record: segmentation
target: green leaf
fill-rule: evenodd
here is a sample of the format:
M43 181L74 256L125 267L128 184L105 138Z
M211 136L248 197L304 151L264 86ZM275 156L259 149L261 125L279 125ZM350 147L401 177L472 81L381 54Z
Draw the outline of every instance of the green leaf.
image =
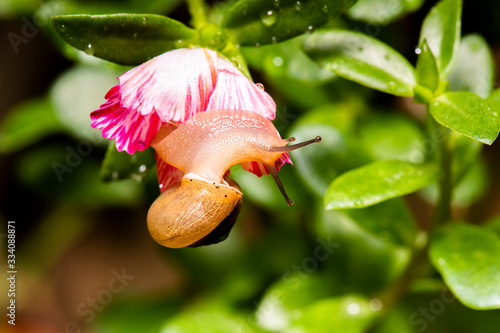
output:
M109 145L101 167L100 174L101 181L108 182L124 179L132 179L138 182L142 182L143 180L151 170L155 170L156 163L152 149L147 149L143 151L138 151L133 154L129 154L124 151L120 152L116 151L114 139Z
M362 140L363 145L373 158L379 160L387 160L391 159L404 160L416 163L420 163L424 161L425 157L424 141L425 139L422 129L413 121L408 117L401 116L395 113L379 112L370 112L365 118L361 119L359 130L359 134Z
M461 27L462 0L443 0L433 7L424 20L422 27L419 41L419 45L422 45L423 41L426 40L431 51L436 59L441 79L445 79L451 71L458 55L460 41Z
M402 55L392 48L376 39L360 33L337 29L317 32L304 38L303 43L303 48L308 55L322 66L345 78L359 83L368 87L399 96L412 96L416 81L414 70L410 64Z
M416 230L415 223L407 207L401 198L395 198L381 203L360 209L354 209L346 210L345 214L364 230L383 241L392 243L396 245L412 247L414 245Z
M324 205L326 209L337 209L360 208L365 207L396 197L411 193L436 181L438 175L438 171L436 167L432 165L425 165L417 164L401 161L378 161L347 172L334 180L330 185L325 195Z
M453 223L437 231L430 241L430 258L433 265L441 274L444 280L453 293L464 305L476 309L500 309L500 238L491 232L472 225L457 223Z
M90 113L101 105L104 100L105 92L118 83L116 78L120 73L116 71L97 67L77 66L71 68L58 77L50 89L50 99L57 117L60 122L71 135L80 140L88 140L94 144L107 144L109 141L103 138L100 130L91 127L91 122Z
M348 14L352 19L367 22L372 24L385 25L405 14L411 12L418 10L425 0L358 0L356 4L348 10Z
M298 273L294 274L288 274L267 289L256 311L256 320L258 325L263 329L274 332L279 331L286 331L289 327L297 312L302 310L306 306L314 302L332 295L333 290L333 286L329 278L314 273L306 275L306 272ZM323 249L320 254L327 256L329 250Z
M500 110L500 88L498 88L491 93L487 99L488 103L496 110Z
M486 144L491 145L498 135L500 128L500 122L496 111L490 107L488 102L474 93L466 92L448 92L437 97L430 105L429 111L435 120L442 125L473 139Z
M48 99L42 99L38 100L34 100L23 103L13 108L2 120L0 127L0 153L4 154L16 151L36 142L44 137L61 131L62 127L54 113L53 107Z
M299 332L318 333L331 332L360 333L365 332L368 328L378 316L376 309L380 308L374 308L373 304L364 296L352 294L341 297L324 299L316 302L304 308L300 317L293 322L290 332Z
M391 241L391 231L380 229L375 233L375 229L369 230L367 221L363 221L364 217L358 216L356 220L346 214L347 210L341 211L337 210L327 211L320 206L315 215L315 233L327 244L341 244L331 250L330 258L324 261L323 266L336 291L345 292L355 291L373 295L396 280L407 265L411 256L411 252L408 247L398 245ZM391 220L386 222L397 224L396 228L388 227L394 229L403 229L406 224L404 220L398 221L391 218L399 216L397 212L390 215ZM391 202L384 206L389 209L395 208ZM377 209L376 213L381 214L381 209ZM398 198L390 201L403 201ZM372 274L361 274L368 271ZM371 211L367 211L366 216Z
M111 15L76 15L56 16L52 18L52 22L59 35L70 45L91 55L123 65L136 66L158 55L170 50L189 46L195 44L197 36L196 31L187 27L178 21L163 16L151 14L115 14Z
M227 29L229 33L234 35L235 39L242 45L247 46L252 46L278 42L308 32L325 24L332 18L337 16L345 11L357 1L355 0L311 0L307 1L285 0L274 1L270 0L239 0L226 11L222 19L222 27Z
M483 98L487 98L490 94L492 90L495 70L492 52L487 42L479 35L472 34L462 38L460 45L460 49L456 64L448 77L449 83L449 89L452 91L469 91L474 93Z
M438 87L440 78L436 62L436 60L433 55L428 46L425 39L420 47L420 53L418 57L416 68L416 72L417 80L418 84L427 88L433 92L435 92Z
M331 80L335 76L332 72L320 67L307 56L300 47L300 38L294 38L278 44L269 44L258 48L252 47L248 47L242 48L242 52L251 67L256 68L277 80L295 80L302 84L305 82L313 84L326 82Z

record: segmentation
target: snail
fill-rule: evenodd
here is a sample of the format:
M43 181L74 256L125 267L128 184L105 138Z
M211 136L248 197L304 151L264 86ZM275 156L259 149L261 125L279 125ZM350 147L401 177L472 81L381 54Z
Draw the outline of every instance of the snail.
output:
M296 138L281 139L276 129L270 120L252 111L232 110L209 110L197 114L185 122L160 131L152 144L160 159L184 172L182 180L161 194L153 203L148 213L147 222L151 236L161 245L172 248L207 245L224 240L228 235L238 216L242 203L242 191L238 184L226 175L230 167L237 164L252 161L261 162L266 165L289 206L294 203L287 195L278 176L275 164L282 154L322 140L319 137L297 144L287 145Z

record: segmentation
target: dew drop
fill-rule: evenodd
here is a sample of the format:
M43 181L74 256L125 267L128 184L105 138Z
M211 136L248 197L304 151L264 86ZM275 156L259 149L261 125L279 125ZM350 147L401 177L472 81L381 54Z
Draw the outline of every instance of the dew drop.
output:
M135 33L134 33L133 37L136 38L137 38L137 35L139 34Z
M163 190L164 184L159 184L159 188L161 192L162 188Z
M95 51L92 47L92 44L90 43L86 46L88 47L84 50L86 54L93 55L94 55Z
M390 90L394 90L396 87L395 83L394 81L390 81L389 84L389 88Z
M265 88L263 84L261 83L257 83L254 85L258 86L256 87L263 91L265 90Z
M419 55L420 53L421 55L421 48L420 47L416 47L415 50L415 54Z
M328 12L328 6L326 5L324 5L322 9L323 12L326 13Z
M112 180L118 180L119 176L118 172L117 171L113 171L111 175Z
M147 20L144 16L143 21L143 25L146 25L147 24Z
M180 44L178 45L182 44L182 40L178 39L180 40L177 40L177 44Z
M61 31L64 32L65 30L65 26L63 23L61 26Z
M274 57L273 60L273 64L278 67L283 65L283 58L282 58L278 56L276 57Z
M274 0L274 4L273 2L274 7L278 8L280 5L280 0Z
M356 200L355 202L355 206L356 205L358 206L362 204L362 201L360 200Z
M300 11L302 8L302 3L299 1L297 1L295 5L295 9L298 11Z
M355 303L352 303L347 306L347 312L351 315L355 315L359 313L360 309L360 308L359 304Z
M255 45L256 47L260 47L260 43L258 41Z
M144 173L146 171L147 167L147 166L143 164L141 165L140 166L138 170L139 173Z
M146 148L146 144L144 142L140 141L139 141L137 145L137 150L141 151L145 149Z
M310 26L307 27L308 32L312 32L314 28L311 24Z
M272 43L275 44L277 43L277 37L276 36L272 36Z
M261 13L260 17L263 24L267 26L271 26L276 22L277 18L277 14L272 10L268 10Z
M440 265L444 265L446 262L444 258L439 258L438 261L439 266Z
M435 101L433 104L434 106L438 106L439 105L439 101Z

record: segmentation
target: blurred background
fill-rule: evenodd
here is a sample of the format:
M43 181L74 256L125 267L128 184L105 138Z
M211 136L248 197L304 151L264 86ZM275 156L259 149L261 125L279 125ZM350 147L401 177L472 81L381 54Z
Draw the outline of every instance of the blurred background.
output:
M351 304L373 312L380 310L377 295L391 285L408 261L407 241L415 235L415 225L425 229L432 213L433 187L404 199L410 209L398 198L369 210L351 213L325 212L322 208L322 194L335 175L374 160L419 155L425 145L421 125L424 111L407 99L382 94L339 78L319 68L300 51L296 38L280 44L243 49L255 82L262 82L279 107L275 125L284 137L310 138L322 134L322 144L290 154L295 165L280 170L281 178L295 205L288 207L270 177L258 178L236 167L231 173L245 192L243 212L227 241L207 247L173 250L158 246L148 234L146 223L147 210L159 193L156 173L151 150L134 156L121 155L128 168L113 165L100 169L109 143L99 132L91 128L89 114L103 103L105 94L128 68L106 62L69 47L54 33L48 18L57 14L153 13L167 15L189 25L188 9L181 0L112 1L54 0L0 0L0 209L2 254L6 249L7 221L16 221L16 326L7 325L4 315L0 327L4 332L160 332L223 332L286 331L309 304L327 297L347 295L340 306L356 319L361 332L367 315ZM439 277L428 268L399 306L376 328L376 332L423 332L424 323L426 332L498 332L500 317L499 311L474 311L446 298ZM414 64L420 24L434 1L406 0L404 9L366 13L361 0L348 14L331 23L375 36L401 52ZM500 214L499 142L486 148L456 192L454 215L480 224ZM500 58L500 3L492 0L465 1L462 35L481 34L489 43L497 69ZM385 218L389 230L374 236L354 227L353 219ZM411 316L440 298L447 306L430 320ZM6 304L7 281L0 278L2 304ZM391 230L392 219L400 221L401 230ZM497 71L494 87L499 87ZM356 294L368 299L366 304Z

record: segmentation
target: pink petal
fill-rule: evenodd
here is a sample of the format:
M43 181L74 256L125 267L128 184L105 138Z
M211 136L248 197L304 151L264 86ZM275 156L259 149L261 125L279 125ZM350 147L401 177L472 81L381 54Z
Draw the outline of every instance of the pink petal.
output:
M99 109L91 113L91 127L102 130L103 137L110 139L116 139L116 147L118 151L126 150L129 154L133 154L137 150L141 151L148 147L156 135L161 123L160 119L155 112L144 116L137 112L134 112L120 105L121 97L119 91L119 86L115 86L107 93L106 97L108 101L101 105Z
M254 111L270 120L275 119L276 109L276 105L273 99L265 92L259 88L246 77L228 60L222 57L218 57L218 66L217 64L218 74L216 84L206 110L225 109L248 110Z
M155 157L157 161L157 173L160 191L163 192L168 188L181 180L184 175L182 171L170 165L165 162L155 153Z
M199 112L207 110L210 95L213 90L217 77L217 52L201 48L179 49L164 53L131 70L119 77L121 98L122 96L121 106L145 115L149 114L155 110L163 122L183 122Z

